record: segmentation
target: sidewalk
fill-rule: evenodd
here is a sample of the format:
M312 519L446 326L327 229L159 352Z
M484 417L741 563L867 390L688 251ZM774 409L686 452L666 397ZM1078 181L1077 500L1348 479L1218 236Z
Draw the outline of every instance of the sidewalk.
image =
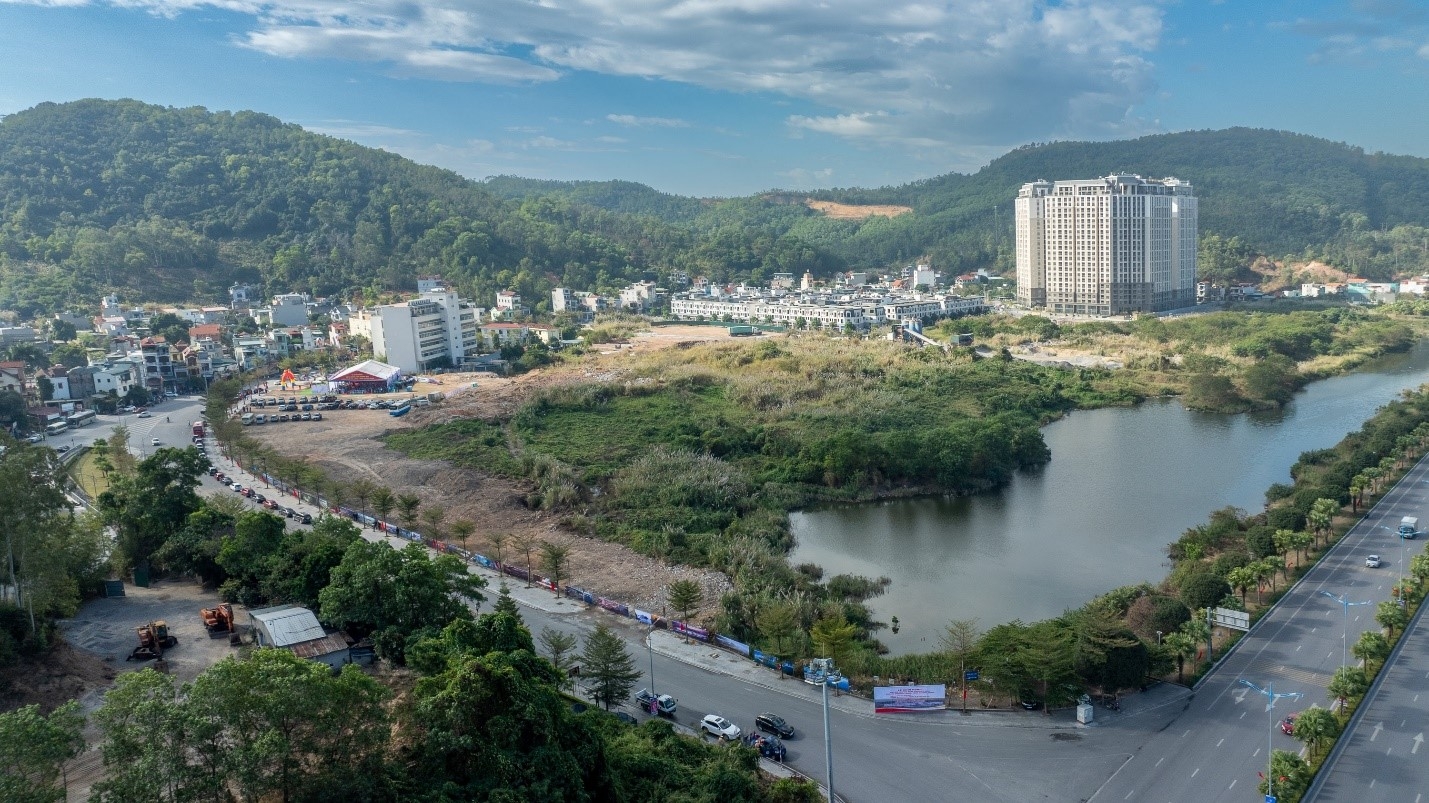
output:
M1014 727L1069 728L1095 727L1156 710L1185 698L1192 690L1169 683L1158 683L1141 693L1122 697L1119 712L1096 705L1092 724L1077 723L1075 708L1053 710L1050 715L1013 709L985 709L971 702L967 712L961 712L956 688L949 688L949 708L942 711L877 715L884 717L915 717L918 721L967 724L973 718L980 724ZM801 677L785 675L715 645L685 638L668 630L650 629L644 637L652 651L673 660L817 703L822 701L820 687L803 682ZM469 562L468 571L486 580L488 605L495 599L504 580L511 598L521 605L553 615L572 615L595 609L547 589ZM872 700L830 689L829 706L834 709L861 716L875 717ZM370 541L384 540L398 550L414 542L357 524L363 537ZM230 458L218 458L232 468L224 473L241 474L250 484L263 482L237 467ZM302 501L285 497L295 508L318 514L326 513ZM636 620L615 617L628 624ZM598 615L615 616L598 610Z

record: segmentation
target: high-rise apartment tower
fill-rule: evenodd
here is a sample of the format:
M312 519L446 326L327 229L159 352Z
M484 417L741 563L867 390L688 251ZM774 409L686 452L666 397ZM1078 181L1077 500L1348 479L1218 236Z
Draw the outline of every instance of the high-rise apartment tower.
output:
M1197 241L1197 202L1190 184L1174 178L1158 180L1120 174L1091 180L1039 181L1023 185L1015 201L1017 298L1021 303L1051 312L1082 315L1114 315L1175 309L1195 305Z

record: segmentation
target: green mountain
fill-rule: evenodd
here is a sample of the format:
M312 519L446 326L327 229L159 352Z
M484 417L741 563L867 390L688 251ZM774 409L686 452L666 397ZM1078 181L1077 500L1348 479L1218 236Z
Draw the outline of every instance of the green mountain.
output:
M500 176L480 183L390 153L311 133L263 114L161 107L128 100L39 105L0 120L0 307L30 314L93 301L107 290L160 301L219 301L232 281L259 283L271 291L306 290L321 294L410 289L417 274L439 273L480 304L491 304L498 289L514 289L540 310L554 285L609 292L634 279L668 281L673 270L723 281L763 281L770 273L884 268L925 256L946 272L984 267L1006 271L1012 266L1012 197L1025 181L1102 175L1117 171L1179 176L1198 187L1206 270L1223 276L1244 270L1255 253L1320 257L1375 279L1424 268L1429 232L1429 159L1365 153L1358 148L1285 132L1243 129L1162 135L1121 142L1048 144L1017 149L972 175L952 174L897 187L768 193L746 198L698 199L669 195L632 182L550 182ZM914 211L894 218L834 220L806 207L807 197L846 203L907 205Z

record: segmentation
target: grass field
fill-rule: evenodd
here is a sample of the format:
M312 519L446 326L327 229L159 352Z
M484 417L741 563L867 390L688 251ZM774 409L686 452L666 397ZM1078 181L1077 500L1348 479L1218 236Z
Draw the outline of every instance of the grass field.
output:
M88 498L93 499L109 488L109 482L95 466L95 453L87 448L70 466L69 474L76 484Z

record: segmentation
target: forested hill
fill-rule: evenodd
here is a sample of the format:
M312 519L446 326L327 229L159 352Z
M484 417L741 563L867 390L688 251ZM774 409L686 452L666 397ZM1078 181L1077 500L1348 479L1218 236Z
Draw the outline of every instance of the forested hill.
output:
M972 175L952 174L904 186L816 193L822 200L911 206L912 214L836 221L807 208L804 193L773 192L747 198L697 199L669 195L632 182L556 182L500 177L478 182L386 152L310 132L260 113L166 108L129 100L87 100L40 106L0 119L0 307L28 314L79 304L90 306L106 290L161 301L221 301L232 281L258 282L269 292L306 290L325 295L357 289L409 291L417 274L439 273L480 304L491 305L498 290L514 289L539 310L554 286L610 292L638 278L664 282L674 270L724 281L765 281L772 272L827 274L846 268L881 269L925 256L944 272L986 267L1008 272L1012 263L1012 197L1024 181L1136 172L1150 176L1175 175L1193 183L1201 200L1204 272L1225 278L1244 270L1255 253L1320 257L1374 279L1424 268L1429 237L1429 159L1368 154L1345 145L1283 132L1242 129L1161 135L1123 142L1061 143L1018 149Z
M1240 247L1227 249L1244 262L1253 254L1324 258L1375 279L1425 267L1429 217L1429 159L1368 153L1359 148L1290 132L1237 128L1159 135L1114 142L1064 142L1023 147L1002 156L975 174L949 174L906 185L873 189L841 189L810 193L772 192L754 200L692 206L683 198L658 207L664 196L642 185L584 182L526 182L508 179L494 189L506 197L559 197L612 209L635 207L671 222L685 220L698 227L714 217L728 223L737 207L754 221L781 220L788 232L852 264L873 267L928 254L940 268L1009 267L1012 254L1012 201L1021 184L1038 179L1089 178L1122 171L1153 177L1175 176L1193 183L1200 201L1201 232L1225 240L1238 237ZM915 212L892 219L874 218L862 223L835 221L787 207L808 197L851 204L909 205ZM1212 253L1202 267L1225 270Z
M529 303L542 304L553 286L609 290L674 269L729 279L749 278L770 269L826 273L840 266L833 258L779 231L730 225L697 232L692 227L553 198L508 200L450 171L424 166L390 153L309 132L266 115L161 107L130 100L88 100L62 104L43 104L0 120L0 307L30 314L77 303L93 306L101 293L114 288L137 300L224 300L232 281L262 282L269 291L308 290L326 295L352 288L411 289L418 274L439 273L487 306L499 289L516 289Z

